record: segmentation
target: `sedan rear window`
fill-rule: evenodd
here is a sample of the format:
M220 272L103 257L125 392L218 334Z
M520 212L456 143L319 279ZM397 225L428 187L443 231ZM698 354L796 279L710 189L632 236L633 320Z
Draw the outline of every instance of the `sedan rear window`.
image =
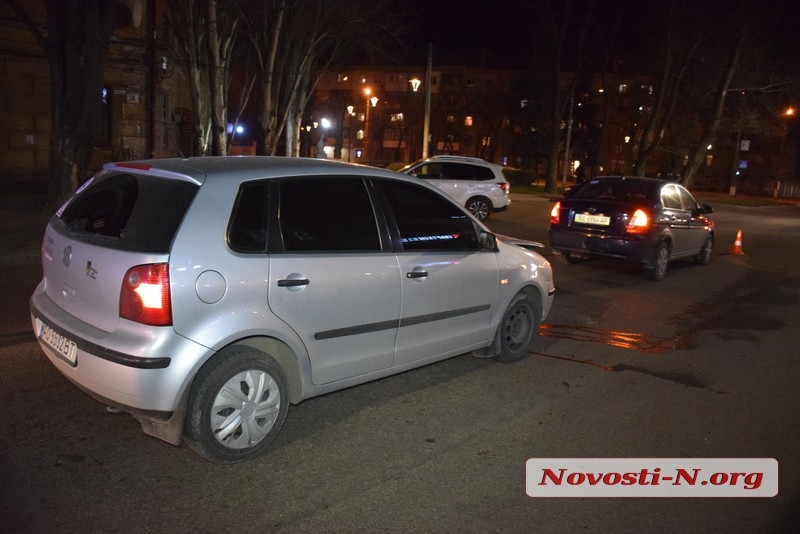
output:
M573 198L590 199L613 200L627 202L640 202L646 200L653 194L654 188L651 183L626 180L607 180L594 180L587 182L574 193Z
M156 253L167 253L180 223L199 187L189 182L135 174L111 174L97 180L74 196L53 223L56 230L78 240L124 251Z

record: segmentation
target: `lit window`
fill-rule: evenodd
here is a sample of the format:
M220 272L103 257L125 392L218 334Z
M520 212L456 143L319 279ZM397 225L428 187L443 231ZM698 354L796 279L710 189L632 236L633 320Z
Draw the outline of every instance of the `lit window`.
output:
M471 116L466 116L464 121L464 125L467 126L472 126L473 124L473 117Z

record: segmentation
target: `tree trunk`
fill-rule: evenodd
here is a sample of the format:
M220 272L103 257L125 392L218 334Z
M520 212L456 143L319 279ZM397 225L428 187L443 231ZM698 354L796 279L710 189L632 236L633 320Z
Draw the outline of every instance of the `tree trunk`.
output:
M47 204L52 207L60 206L87 178L89 158L96 140L102 105L101 94L109 41L112 30L113 2L109 0L45 0L48 24L46 36L22 5L15 0L7 0L19 19L28 29L43 49L48 59L51 90L51 127L49 176Z
M713 106L705 129L691 156L681 182L687 187L691 187L696 173L705 160L707 151L707 146L711 144L716 137L724 109L726 97L732 81L736 73L741 53L744 46L745 38L744 33L737 41L730 54L728 63L720 81L715 97Z

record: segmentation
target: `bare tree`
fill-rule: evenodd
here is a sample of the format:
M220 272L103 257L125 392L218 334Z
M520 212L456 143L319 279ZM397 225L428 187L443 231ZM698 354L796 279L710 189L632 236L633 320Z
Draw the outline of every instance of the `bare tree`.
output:
M48 19L42 25L16 0L6 0L14 10L18 18L33 35L46 54L50 73L52 132L50 138L49 180L47 197L49 206L58 206L86 180L90 155L95 142L101 117L103 78L112 28L114 2L110 0L43 0Z
M545 188L549 193L556 190L558 174L562 125L572 100L584 57L584 45L593 15L594 0L549 0L533 3L539 24L539 42L545 46L546 54L539 57L544 61L549 76L550 92L548 105L550 110L548 124L550 131L550 149ZM571 78L565 85L563 76L564 72L572 72Z
M193 105L194 123L195 153L202 156L210 154L223 155L227 154L227 124L229 75L234 45L238 36L238 27L242 19L235 0L170 0L167 4L167 13L176 43L176 51L189 82Z
M210 152L211 136L211 113L209 88L210 82L208 66L208 48L205 43L207 38L207 29L204 12L197 9L198 5L197 0L171 0L167 5L167 20L171 27L175 42L175 51L179 59L178 63L184 71L189 84L193 111L194 155L203 156Z
M314 0L272 0L268 1L250 0L246 5L246 26L262 77L256 97L259 104L259 127L258 152L264 154L278 154L282 142L288 155L299 155L300 130L304 113L320 74L343 55L358 47L365 47L372 51L383 48L387 42L397 42L397 33L403 29L402 2L387 0L329 0L324 3Z
M732 91L749 91L765 84L765 78L773 78L776 72L767 66L773 61L760 44L769 40L767 34L759 33L776 13L770 9L776 7L768 2L741 0L728 6L723 13L714 5L681 0L673 0L660 5L666 8L663 14L651 18L661 23L644 27L651 37L650 45L651 55L636 70L642 74L651 74L655 82L653 99L641 117L641 127L636 132L634 173L644 174L649 159L659 150L672 153L671 171L680 176L684 185L691 186L697 173L707 160L708 150L715 142L725 110L728 94Z

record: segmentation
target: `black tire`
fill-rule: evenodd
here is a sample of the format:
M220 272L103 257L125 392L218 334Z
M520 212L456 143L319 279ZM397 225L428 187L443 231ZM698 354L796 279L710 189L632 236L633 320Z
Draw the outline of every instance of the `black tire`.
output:
M665 277L669 262L670 256L670 249L667 243L661 242L655 248L650 264L647 269L647 274L650 279L656 281L660 281Z
M579 254L571 253L565 253L564 256L567 262L571 264L577 264L582 263L588 260L589 258L588 256Z
M529 353L535 340L540 321L540 315L533 305L529 296L521 292L511 302L505 312L496 334L498 351L494 358L503 363L517 362Z
M228 464L244 461L261 454L273 440L283 426L288 410L287 380L281 367L273 358L252 348L242 347L221 352L202 367L192 385L186 417L186 442L198 454L214 462Z
M708 236L707 238L695 259L695 263L699 265L707 265L710 261L712 253L713 245L713 241L714 241L712 236Z
M492 202L486 197L474 197L467 200L466 207L472 215L476 217L479 221L484 221L489 218L493 210Z

